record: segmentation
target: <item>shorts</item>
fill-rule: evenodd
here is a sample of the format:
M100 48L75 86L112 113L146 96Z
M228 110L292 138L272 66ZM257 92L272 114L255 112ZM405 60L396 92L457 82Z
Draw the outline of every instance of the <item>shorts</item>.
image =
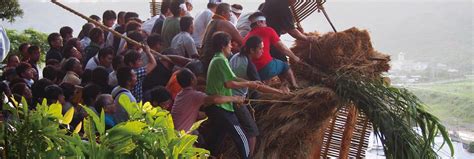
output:
M255 137L259 135L258 127L257 127L256 123L251 114L249 110L247 105L243 105L239 107L238 106L234 106L234 112L238 119L241 126L244 130L247 136L251 137Z
M262 81L264 81L272 78L276 76L280 75L284 73L289 70L289 65L286 63L282 61L277 59L274 59L271 61L265 66L258 71L260 77Z

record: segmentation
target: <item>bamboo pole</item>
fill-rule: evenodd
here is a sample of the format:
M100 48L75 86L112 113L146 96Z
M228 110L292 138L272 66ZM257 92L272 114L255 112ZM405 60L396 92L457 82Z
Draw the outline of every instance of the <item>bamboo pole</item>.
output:
M99 27L104 30L106 30L113 34L114 36L119 37L125 40L129 43L140 46L145 47L145 44L141 43L138 42L126 36L125 36L118 32L88 17L83 14L78 12L71 8L59 2L56 1L58 0L51 0L51 2L72 13L78 16ZM171 62L173 61L168 57L160 53L150 49L151 52L159 57Z
M348 112L342 139L341 140L340 150L339 154L339 158L340 158L344 159L349 157L349 154L351 145L351 141L353 134L355 126L357 120L358 112L354 104L350 104L348 107Z
M324 122L319 130L314 134L315 140L316 142L314 143L312 157L314 159L318 159L322 158L322 150L324 142L324 137L326 130L331 123L330 124L330 120L328 120Z

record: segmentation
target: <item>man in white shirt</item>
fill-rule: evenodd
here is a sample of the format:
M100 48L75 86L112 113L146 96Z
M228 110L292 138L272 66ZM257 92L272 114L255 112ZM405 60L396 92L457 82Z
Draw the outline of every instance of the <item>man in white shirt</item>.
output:
M98 55L95 56L88 61L86 65L85 69L93 70L99 66L102 66L106 68L109 73L113 71L112 66L112 61L114 57L115 53L112 47L108 47L100 49Z
M194 22L194 31L192 35L194 41L197 48L201 48L202 46L202 41L204 37L204 34L206 30L207 25L211 20L215 12L217 7L217 3L215 2L209 2L207 5L207 9L202 12L196 16L196 18Z
M181 32L175 36L172 40L171 44L171 48L175 49L178 54L179 55L188 58L197 58L199 57L198 52L196 48L195 43L192 37L191 38L191 34L193 34L193 18L191 17L185 16L180 19L180 24Z

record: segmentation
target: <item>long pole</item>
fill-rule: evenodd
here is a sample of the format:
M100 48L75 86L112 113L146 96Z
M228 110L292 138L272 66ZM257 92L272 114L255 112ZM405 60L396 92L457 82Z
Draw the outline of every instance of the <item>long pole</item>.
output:
M99 27L104 30L106 30L113 34L114 36L119 37L134 45L138 45L143 47L146 45L142 43L140 43L130 38L126 36L125 36L118 32L88 17L61 3L56 0L51 0L51 2L72 13L78 16ZM169 61L173 61L170 58L164 55L153 50L150 50L152 53L158 55L159 57Z

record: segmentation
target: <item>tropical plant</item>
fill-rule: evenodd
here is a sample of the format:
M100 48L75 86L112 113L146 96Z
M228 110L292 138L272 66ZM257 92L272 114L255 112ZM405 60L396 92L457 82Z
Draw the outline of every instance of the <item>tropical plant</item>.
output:
M372 79L364 78L350 73L348 74L339 74L336 78L336 92L343 100L354 102L358 109L366 114L367 118L372 122L373 126L374 132L380 139L383 145L384 151L387 158L435 158L439 157L433 148L435 145L435 137L440 133L443 139L443 143L440 147L447 144L451 151L451 155L454 156L454 149L446 129L441 123L438 118L427 111L425 105L414 95L406 89L389 86L381 79ZM414 129L419 127L420 131Z
M45 62L45 52L50 49L49 48L47 41L48 34L34 30L34 29L30 28L25 30L21 32L19 32L15 30L6 29L11 45L11 49L9 53L9 55L13 54L17 55L21 57L19 53L19 46L23 43L30 43L31 45L35 45L41 48L42 53L43 52L40 56L40 62L43 63ZM9 58L4 58L7 59Z
M21 17L23 15L23 11L20 7L18 0L0 0L0 18L2 21L6 20L11 23L12 22L14 22L16 17L20 16Z
M175 159L180 158L207 158L209 151L203 149L192 147L197 140L197 136L189 134L183 131L175 131L173 121L169 112L158 107L154 107L149 103L139 103L131 102L127 96L123 95L119 97L119 102L129 114L129 121L121 123L106 131L105 130L105 116L103 110L99 117L94 111L86 107L82 107L87 111L89 117L83 121L85 135L89 141L97 141L84 144L78 141L76 136L75 142L80 147L85 148L83 152L89 152L85 154L91 158L102 158L105 156L115 156L125 158L171 158ZM202 121L193 125L192 131L196 129ZM95 144L99 142L102 144Z
M1 139L3 139L2 144L4 148L6 158L59 158L65 152L63 148L67 146L68 142L63 138L68 132L67 128L72 119L74 113L74 109L70 108L64 116L61 113L63 107L59 104L53 104L48 107L46 100L37 106L37 110L33 111L29 110L25 99L23 97L21 103L13 102L3 104L3 109L8 118L0 124L3 129Z
M83 157L95 159L110 158L169 158L173 159L184 158L206 158L210 155L208 150L192 147L197 139L197 135L192 135L187 132L175 130L172 118L169 112L160 108L153 107L148 103L136 103L132 102L125 96L121 96L119 100L121 104L130 115L130 120L119 124L107 130L105 128L105 115L103 110L99 115L86 106L81 106L89 115L71 132L68 128L75 110L72 108L63 116L61 113L62 107L59 103L48 106L46 100L34 110L29 110L25 100L20 103L14 102L16 101L4 103L4 112L10 114L6 121L2 122L1 126L4 130L0 135L6 158L49 158L72 157ZM192 131L199 127L201 121L193 125ZM84 133L78 133L83 129Z

